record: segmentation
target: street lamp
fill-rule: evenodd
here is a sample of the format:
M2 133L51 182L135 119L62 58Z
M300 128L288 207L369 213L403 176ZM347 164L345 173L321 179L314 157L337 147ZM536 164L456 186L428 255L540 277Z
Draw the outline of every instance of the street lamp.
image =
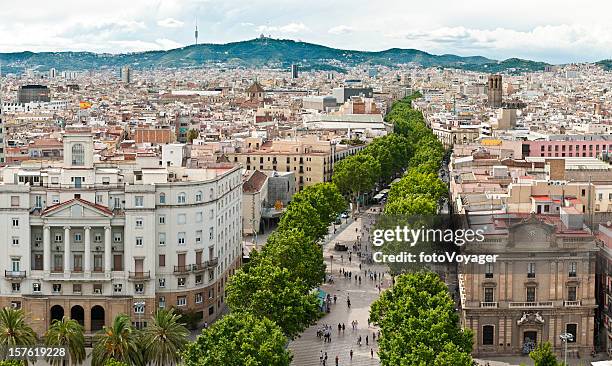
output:
M135 302L134 303L134 311L137 315L138 319L138 325L137 329L141 329L142 326L141 321L141 315L144 311L146 303L144 302L146 301L137 301Z
M565 344L564 349L564 365L567 365L567 343L572 341L575 339L574 338L573 334L569 333L565 332L567 333L564 333L559 336L562 342Z

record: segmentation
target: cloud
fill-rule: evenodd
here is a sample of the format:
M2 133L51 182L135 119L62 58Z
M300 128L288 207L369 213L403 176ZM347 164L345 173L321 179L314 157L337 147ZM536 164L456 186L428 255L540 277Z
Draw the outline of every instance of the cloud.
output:
M173 18L167 18L157 21L157 25L161 27L168 28L179 28L183 26L184 22L178 20Z
M328 31L329 34L337 35L348 34L352 33L354 30L352 27L344 25L339 25L331 28Z
M282 26L273 26L261 25L256 28L257 32L268 33L280 32L281 33L298 33L310 30L306 25L302 23L293 22Z

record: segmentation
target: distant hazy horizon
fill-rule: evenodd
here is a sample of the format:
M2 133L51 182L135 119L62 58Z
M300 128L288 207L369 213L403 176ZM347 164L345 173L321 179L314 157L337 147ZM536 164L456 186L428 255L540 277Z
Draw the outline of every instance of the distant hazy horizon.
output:
M0 5L0 52L89 51L99 53L120 53L177 48L193 44L196 17L199 30L199 43L228 43L255 38L262 33L276 38L293 39L343 49L378 51L391 48L412 48L435 54L454 54L464 56L481 56L500 60L514 57L553 63L590 62L612 57L612 25L607 18L612 11L612 3L586 0L567 8L559 1L546 0L534 1L519 0L504 6L493 6L486 0L451 1L435 0L419 3L384 0L373 2L362 0L311 1L283 0L161 0L156 1L136 0L110 0L85 4L72 0L21 2Z

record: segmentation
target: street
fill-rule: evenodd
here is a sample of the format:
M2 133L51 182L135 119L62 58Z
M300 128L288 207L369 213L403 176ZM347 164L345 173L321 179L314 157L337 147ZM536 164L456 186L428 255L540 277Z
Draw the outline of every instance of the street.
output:
M328 273L332 268L335 283L322 285L321 289L332 296L337 295L337 302L331 304L331 312L323 316L316 324L311 326L303 332L301 336L290 343L289 347L294 355L292 364L297 366L320 365L320 357L321 351L328 356L326 365L335 365L335 357L339 358L339 365L379 365L377 342L373 341L372 336L379 330L375 326L368 327L369 310L370 306L379 296L379 291L376 286L378 281L371 280L365 271L370 270L381 274L387 267L380 265L368 265L363 262L361 272L358 266L362 263L357 257L357 253L352 251L352 247L360 233L363 219L360 217L341 228L324 243L323 252ZM317 337L317 330L328 324L331 328L331 342L324 342L322 337ZM334 243L345 244L349 246L349 251L342 252L334 250ZM382 289L388 288L391 278L387 275L382 282ZM352 274L351 279L346 278L339 272L341 269ZM346 325L344 332L338 332L338 323ZM357 329L353 330L350 323L357 320ZM359 336L363 337L361 347L356 343ZM355 275L361 276L361 284L355 280ZM351 305L349 310L346 297L350 298ZM353 359L350 359L350 350L353 350ZM334 256L330 266L330 256ZM351 252L351 260L349 263L349 252ZM366 335L369 339L366 346Z

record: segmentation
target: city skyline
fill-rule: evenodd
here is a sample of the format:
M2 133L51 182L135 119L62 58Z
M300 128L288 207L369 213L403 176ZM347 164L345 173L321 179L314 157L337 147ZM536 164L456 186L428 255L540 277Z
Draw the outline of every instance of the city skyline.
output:
M200 43L226 43L255 38L261 34L325 45L333 48L378 51L391 48L412 48L435 54L478 55L500 60L515 57L552 63L591 62L612 57L608 50L612 47L611 29L604 16L612 5L585 0L578 9L562 10L557 2L543 1L529 5L529 11L525 11L526 0L509 7L493 9L481 0L470 1L469 5L435 1L424 4L397 4L386 0L376 5L361 1L359 5L343 0L330 4L319 1L305 3L296 1L265 1L249 2L241 0L224 2L213 0L134 1L129 3L112 0L102 3L91 4L86 8L72 0L63 0L49 5L41 2L37 7L15 4L10 9L0 10L0 52L83 51L119 53L179 48L193 43L197 16ZM556 11L548 11L554 6Z

